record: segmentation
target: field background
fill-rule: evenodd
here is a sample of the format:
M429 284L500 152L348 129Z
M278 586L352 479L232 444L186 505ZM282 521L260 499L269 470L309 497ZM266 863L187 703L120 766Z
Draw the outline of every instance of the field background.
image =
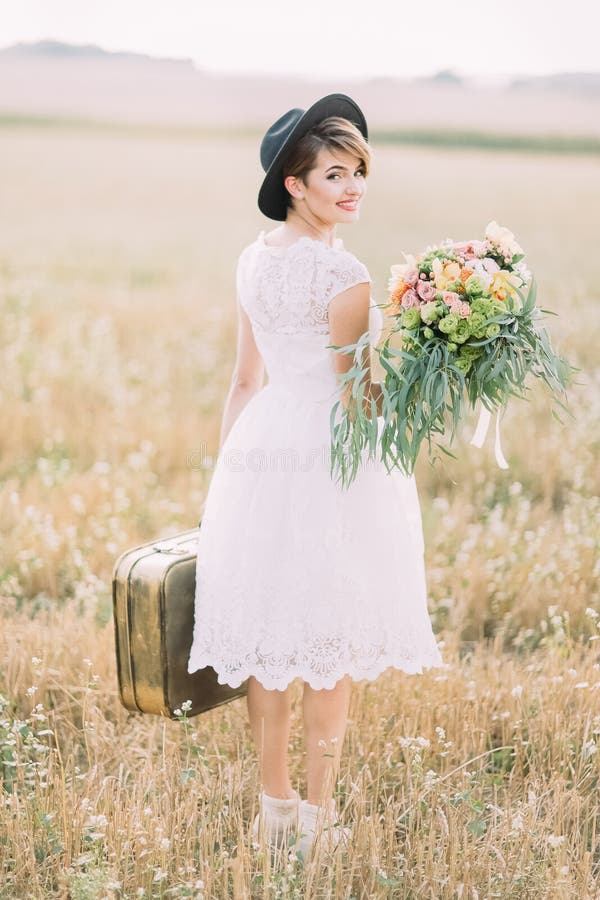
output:
M374 301L384 303L390 263L439 239L479 236L490 218L512 227L539 282L539 303L560 314L547 323L556 345L582 370L570 395L572 419L555 420L547 393L534 386L530 402L513 402L501 425L509 471L495 467L492 434L481 451L468 445L476 417L470 416L455 445L459 458L431 466L422 458L417 473L425 532L430 613L448 668L413 677L394 670L355 685L337 795L344 820L356 829L350 857L304 873L293 864L272 870L248 837L260 783L243 698L183 724L127 713L118 702L110 592L111 565L125 548L196 526L210 478L235 350L235 261L242 248L271 223L259 216L255 196L261 178L256 139L150 129L6 121L1 128L0 304L2 433L0 449L0 599L4 626L0 635L0 753L5 771L0 824L0 898L108 897L573 898L599 898L600 854L598 791L600 729L599 566L600 314L600 157L397 146L373 141L374 163L360 222L338 233L372 273ZM303 790L300 687L297 683L291 753L294 783Z

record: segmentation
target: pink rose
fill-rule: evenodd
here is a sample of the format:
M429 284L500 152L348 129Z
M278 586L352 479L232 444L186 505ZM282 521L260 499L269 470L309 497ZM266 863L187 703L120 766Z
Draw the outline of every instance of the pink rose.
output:
M448 306L453 307L458 303L462 302L458 293L451 291L442 291L442 299Z
M403 295L401 303L402 307L406 309L419 306L419 300L418 296L416 292L413 288L409 288Z
M433 283L426 281L419 281L416 289L418 295L423 302L428 302L433 300L437 291Z
M465 318L469 317L471 314L471 308L469 303L465 301L461 302L458 310L460 317Z
M418 279L419 275L417 268L410 268L403 274L402 279L406 285L413 288Z

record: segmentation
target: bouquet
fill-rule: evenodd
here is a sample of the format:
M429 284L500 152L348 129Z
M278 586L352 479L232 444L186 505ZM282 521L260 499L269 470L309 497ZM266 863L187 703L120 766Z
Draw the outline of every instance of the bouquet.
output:
M338 470L344 487L354 479L365 446L373 459L378 448L388 471L395 466L408 475L412 473L422 442L426 439L431 457L433 437L449 435L451 444L467 403L473 408L479 400L483 407L473 443L481 446L492 411L503 411L510 395L526 398L525 378L530 372L545 383L562 409L567 407L560 400L576 369L554 351L548 334L540 322L542 313L555 314L536 306L536 282L524 261L524 253L511 231L492 220L485 230L484 239L456 242L448 239L416 256L403 254L406 262L391 266L388 301L384 306L394 326L381 346L375 348L385 373L382 389L382 427L380 433L376 400L364 401L363 349L368 345L368 331L356 344L332 349L354 353L354 366L340 378L343 386L351 382L351 401L345 410L339 400L331 410L331 475ZM496 458L501 466L507 467L500 448L497 418ZM394 336L400 333L401 347L389 346ZM442 451L454 457L446 447L436 442ZM342 408L340 421L335 417Z

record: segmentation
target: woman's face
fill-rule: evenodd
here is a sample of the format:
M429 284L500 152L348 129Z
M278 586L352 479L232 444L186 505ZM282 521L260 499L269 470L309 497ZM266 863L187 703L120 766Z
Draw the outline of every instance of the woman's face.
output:
M366 191L366 178L364 172L364 165L358 157L343 151L332 151L322 148L318 154L315 167L308 173L306 185L300 180L290 178L290 185L297 209L305 211L324 223L331 224L355 221L359 218L360 203Z

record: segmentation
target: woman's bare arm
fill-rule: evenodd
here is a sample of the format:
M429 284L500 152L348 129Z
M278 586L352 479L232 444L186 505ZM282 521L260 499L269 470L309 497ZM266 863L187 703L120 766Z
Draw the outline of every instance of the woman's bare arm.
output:
M329 303L329 317L330 343L337 346L345 346L357 343L360 338L369 328L370 282L362 282L336 295ZM366 343L362 350L362 366L365 370L363 404L363 409L368 416L370 412L372 398L376 403L378 416L382 415L383 395L380 382L371 382L371 347ZM354 365L354 354L332 350L334 371L339 374L347 373ZM352 384L350 381L341 397L344 408L348 409L351 399Z
M248 402L263 386L265 368L263 360L255 341L249 317L238 299L237 303L238 317L237 356L229 391L224 408L221 427L219 449L223 445L230 430L238 416Z

